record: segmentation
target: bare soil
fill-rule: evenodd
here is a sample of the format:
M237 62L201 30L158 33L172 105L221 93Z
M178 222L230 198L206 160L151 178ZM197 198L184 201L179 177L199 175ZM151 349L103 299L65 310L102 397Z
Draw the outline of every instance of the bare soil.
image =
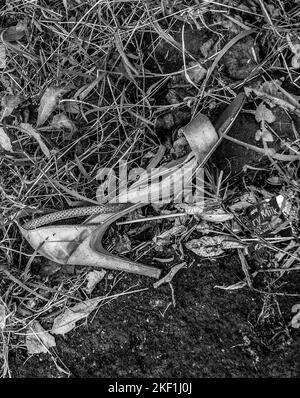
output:
M296 334L292 339L285 334L285 327L290 315L289 309L295 302L295 298L282 298L284 319L274 320L273 326L281 328L279 336L269 335L272 323L264 326L259 325L257 320L262 304L262 295L253 293L246 289L228 292L215 288L216 285L228 285L243 278L239 263L233 254L214 264L197 261L190 269L181 271L174 282L176 308L172 306L162 315L171 299L169 286L122 298L100 308L93 321L80 326L75 330L57 339L57 353L71 373L71 377L164 377L168 378L193 377L300 377L299 355L300 339ZM28 358L26 353L19 350L12 353L10 357L11 368L15 377L62 377L47 354ZM132 283L135 277L126 276L124 284Z

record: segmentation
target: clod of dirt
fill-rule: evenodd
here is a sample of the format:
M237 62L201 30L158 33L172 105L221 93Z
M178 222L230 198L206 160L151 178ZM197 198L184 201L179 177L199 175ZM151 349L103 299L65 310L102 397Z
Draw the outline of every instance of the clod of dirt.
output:
M52 261L48 261L47 263L42 263L39 274L43 276L48 276L52 275L56 273L61 269L61 265Z
M248 38L241 41L236 44L230 49L226 53L223 58L223 65L225 66L225 70L228 76L236 80L241 80L246 78L253 70L257 64L255 60L255 56L258 57L258 47L254 43L254 39Z
M171 132L174 127L174 119L172 113L168 113L164 115L163 115L158 118L157 118L155 127L156 133L162 144L164 144L167 148L171 148L171 135L170 130Z
M177 158L179 158L185 155L190 151L190 147L185 137L180 137L175 141L174 141L172 150L170 151L175 154Z
M156 128L159 129L169 130L173 128L174 124L174 119L172 113L168 113L163 115L156 120Z
M116 240L116 242L115 249L116 253L123 254L130 252L131 248L131 242L127 235L125 233L124 235L118 236Z
M211 37L211 33L205 29L198 30L187 27L184 32L184 47L187 53L185 54L187 62L194 61L188 54L189 53L196 59L202 58L207 56L208 50L211 46L211 42L207 42ZM165 73L168 73L177 71L181 68L183 64L183 60L182 53L176 48L166 41L162 40L159 44L155 49L155 54L158 61ZM177 31L172 33L172 36L179 45L182 46L182 32L181 28Z

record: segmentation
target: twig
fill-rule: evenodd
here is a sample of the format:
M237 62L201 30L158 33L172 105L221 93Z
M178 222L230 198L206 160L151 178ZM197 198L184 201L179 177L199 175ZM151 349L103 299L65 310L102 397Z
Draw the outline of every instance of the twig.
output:
M184 262L174 266L169 273L158 281L153 284L153 287L156 289L163 284L171 282L173 278L179 270L185 267L186 269L186 262Z
M242 250L243 249L236 249L238 250L238 254L241 262L243 271L245 275L247 283L250 288L252 288L252 283L251 278L249 272L249 267L246 260L245 256Z
M117 224L115 225L126 225L130 224L139 223L164 219L172 218L183 217L187 215L187 213L174 213L176 214L171 214L155 216L142 218L141 219L129 220L115 223Z
M48 301L48 299L47 299L28 287L23 283L15 277L7 270L3 270L2 272L10 279L19 286L21 287L28 292L34 295L40 299L44 301Z

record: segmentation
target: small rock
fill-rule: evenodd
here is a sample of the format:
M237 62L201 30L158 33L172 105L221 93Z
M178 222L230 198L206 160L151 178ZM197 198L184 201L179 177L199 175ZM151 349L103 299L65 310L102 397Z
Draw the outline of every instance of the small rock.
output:
M226 53L223 58L223 63L225 67L227 74L232 78L238 80L246 79L253 70L257 64L256 64L252 50L253 48L257 56L258 52L257 46L254 45L254 41L251 39L246 39L248 40L243 40L237 43L231 48Z

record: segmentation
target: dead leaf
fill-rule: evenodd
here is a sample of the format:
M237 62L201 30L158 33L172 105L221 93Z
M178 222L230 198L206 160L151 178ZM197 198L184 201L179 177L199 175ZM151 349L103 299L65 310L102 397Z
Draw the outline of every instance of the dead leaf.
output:
M41 149L45 155L46 157L50 158L51 155L49 150L43 141L39 133L33 128L31 124L27 123L21 123L19 126L20 130L25 133L34 138L38 143Z
M247 282L243 281L239 281L241 282L238 282L234 284L228 286L224 286L216 285L213 287L216 288L224 290L235 290L240 289L246 286L247 286Z
M204 235L206 235L210 233L211 232L211 228L208 222L207 222L203 220L201 221L195 226L195 230L202 233Z
M221 207L216 209L203 211L203 213L201 213L201 219L203 219L205 221L212 222L216 223L225 222L229 220L233 219L234 216L231 214L225 211L224 211Z
M0 146L5 150L11 152L13 151L12 146L10 139L1 126L0 128Z
M214 44L214 39L212 38L210 38L200 46L200 50L202 53L205 59L209 57L211 51Z
M99 83L99 82L103 81L104 77L105 77L105 73L101 73L96 79L89 84L86 85L80 88L74 95L75 98L79 97L80 100L83 101Z
M40 101L40 106L39 104L38 112L37 127L38 127L44 124L52 113L56 108L59 97L68 91L68 89L61 87L50 87L48 88L47 88Z
M94 289L99 282L103 279L106 274L106 271L104 270L99 270L101 271L95 270L90 272L87 275L87 285L85 289L85 291L89 294L91 294Z
M201 257L214 257L223 254L225 250L230 249L244 248L245 246L237 240L230 237L223 235L218 236L205 236L199 239L194 239L186 243L187 248L192 251L196 254Z
M3 31L2 36L3 41L10 42L18 41L19 40L25 35L26 29L26 25L25 21L20 21L16 24L18 25L12 26L7 28Z
M230 211L239 211L247 208L257 203L257 199L252 191L244 194L238 199L240 200L236 202L229 206Z
M274 142L274 139L272 133L266 129L262 129L264 130L257 130L255 134L255 140L258 141L263 140L261 141L268 142Z
M14 110L16 108L21 104L23 100L20 96L16 95L7 94L2 97L1 102L2 109L1 112L1 120L5 117L9 116Z
M276 118L272 111L266 107L262 102L257 108L255 112L255 117L258 123L259 122L264 122L273 123L276 119Z
M122 235L119 235L116 240L116 243L114 249L116 253L121 254L125 254L130 252L131 248L131 241L126 233Z
M200 215L203 213L205 205L203 201L199 201L201 202L195 202L191 204L185 203L181 203L175 204L175 207L179 210L184 212L189 215Z
M153 242L157 245L160 246L164 246L171 243L170 242L170 241L172 237L180 236L187 231L187 227L183 225L178 225L176 226L175 226L153 238Z
M186 243L186 247L190 250L196 254L201 257L213 257L218 256L224 253L224 250L213 240L214 239L209 237L205 237L199 240L195 239L190 241Z
M246 201L240 201L230 206L229 207L231 211L240 211L245 209L251 206L252 206L252 204Z
M300 57L295 55L295 57L294 55L291 61L291 66L295 69L299 69L300 67Z
M283 184L283 179L278 176L272 176L267 179L267 182L271 185L279 186Z
M87 300L76 305L71 308L67 308L64 312L56 317L52 329L52 333L57 334L61 334L63 335L74 329L78 321L85 318L96 308L98 304L103 298L93 299Z
M282 85L282 81L277 79L278 80L274 79L276 80L266 81L264 82L258 86L258 90L270 95L276 97L280 98L281 96L280 92L278 88L278 87Z
M72 133L76 132L77 129L75 123L70 120L66 114L62 113L55 115L54 114L51 124L52 127L60 129L63 128L68 130Z
M203 80L207 73L207 71L204 67L200 65L200 63L196 61L192 61L187 65L187 69L186 72L189 78L194 84L198 84L201 80Z
M233 219L233 215L227 212L220 206L210 202L206 203L204 201L200 201L192 204L187 204L183 203L174 205L178 209L185 212L190 215L196 215L200 216L203 221L213 222L218 223L227 221Z
M55 347L56 345L55 338L48 332L42 327L38 321L33 321L27 331L26 336L26 345L28 353L32 355L32 354L47 353L51 347Z
M70 99L68 100L64 100L62 101L62 105L63 105L66 112L74 114L78 114L80 112L80 108L79 103L75 100Z

